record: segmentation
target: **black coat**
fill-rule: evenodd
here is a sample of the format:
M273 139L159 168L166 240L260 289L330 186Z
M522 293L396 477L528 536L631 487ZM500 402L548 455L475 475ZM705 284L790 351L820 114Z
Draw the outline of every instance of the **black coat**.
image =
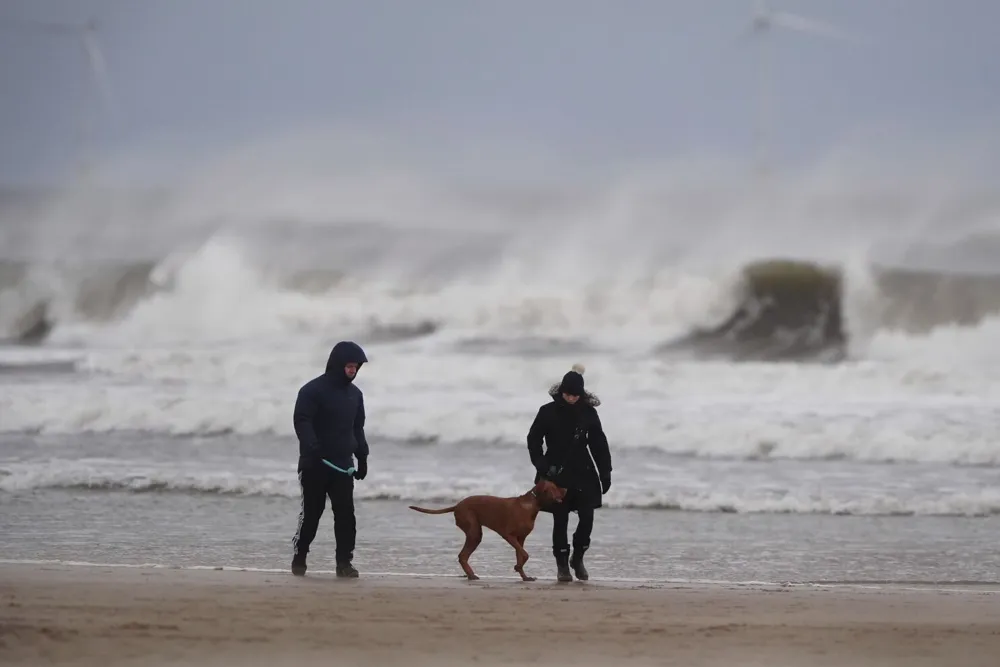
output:
M537 472L535 479L548 478L567 490L566 498L560 505L571 512L583 507L601 508L603 494L601 478L610 479L612 464L608 442L595 406L600 402L592 395L586 394L574 405L569 405L557 394L552 401L540 407L527 435L527 445L531 461ZM554 506L545 506L542 511L551 512Z
M368 460L369 448L365 433L365 412L363 392L345 375L344 366L350 362L362 364L367 360L360 347L350 342L340 342L330 353L325 373L311 380L301 387L296 398L293 415L294 429L299 441L299 470L320 464L320 459L325 459L338 466L346 469L353 465L355 456L360 462Z

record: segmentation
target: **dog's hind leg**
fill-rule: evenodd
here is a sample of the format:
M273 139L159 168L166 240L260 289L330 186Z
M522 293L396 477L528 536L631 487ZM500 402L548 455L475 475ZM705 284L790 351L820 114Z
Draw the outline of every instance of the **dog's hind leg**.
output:
M472 554L480 544L483 536L482 527L476 519L464 513L456 513L455 518L456 524L465 534L466 538L465 543L458 556L459 563L469 580L478 580L479 578L474 572L469 564L469 559Z

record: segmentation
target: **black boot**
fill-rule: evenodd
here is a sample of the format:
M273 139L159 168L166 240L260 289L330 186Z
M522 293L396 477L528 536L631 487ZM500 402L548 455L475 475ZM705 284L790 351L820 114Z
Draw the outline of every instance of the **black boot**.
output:
M554 548L553 551L557 565L557 581L562 582L572 582L573 578L569 566L569 548Z
M296 576L304 576L307 569L305 553L297 553L293 555L291 567L292 574Z
M359 574L349 561L344 563L338 563L336 567L336 576L343 578L358 578Z
M577 578L582 581L585 581L589 579L589 574L583 563L583 557L588 547L584 546L574 546L573 553L570 562Z

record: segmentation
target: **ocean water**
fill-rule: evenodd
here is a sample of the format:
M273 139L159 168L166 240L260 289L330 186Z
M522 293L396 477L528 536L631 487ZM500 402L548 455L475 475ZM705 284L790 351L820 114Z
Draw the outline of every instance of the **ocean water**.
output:
M611 444L614 482L596 522L594 576L783 581L999 581L1000 434L1000 318L1000 198L973 188L943 190L909 172L873 184L866 170L824 167L790 175L765 209L748 188L680 168L576 183L486 186L419 171L339 170L324 180L290 168L268 178L242 163L199 175L197 184L153 196L67 194L40 198L6 195L0 276L0 558L284 568L298 507L291 412L297 387L322 370L332 344L344 338L360 342L370 358L356 381L365 392L371 453L369 478L357 484L360 567L373 571L453 573L461 537L450 518L415 515L405 505L450 502L470 493L520 494L533 480L524 437L549 388L575 363L583 363ZM486 574L510 574L506 546L488 537L473 564ZM545 515L528 545L540 575L551 569ZM313 557L329 565L333 527L325 516Z

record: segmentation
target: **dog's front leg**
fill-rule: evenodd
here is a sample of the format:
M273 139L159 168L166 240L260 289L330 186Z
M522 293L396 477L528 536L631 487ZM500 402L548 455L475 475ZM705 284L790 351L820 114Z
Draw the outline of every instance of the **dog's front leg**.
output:
M536 581L536 578L528 576L524 571L524 566L530 557L524 548L521 540L517 537L504 535L505 540L514 547L517 559L514 571L518 573L523 581L528 582Z

